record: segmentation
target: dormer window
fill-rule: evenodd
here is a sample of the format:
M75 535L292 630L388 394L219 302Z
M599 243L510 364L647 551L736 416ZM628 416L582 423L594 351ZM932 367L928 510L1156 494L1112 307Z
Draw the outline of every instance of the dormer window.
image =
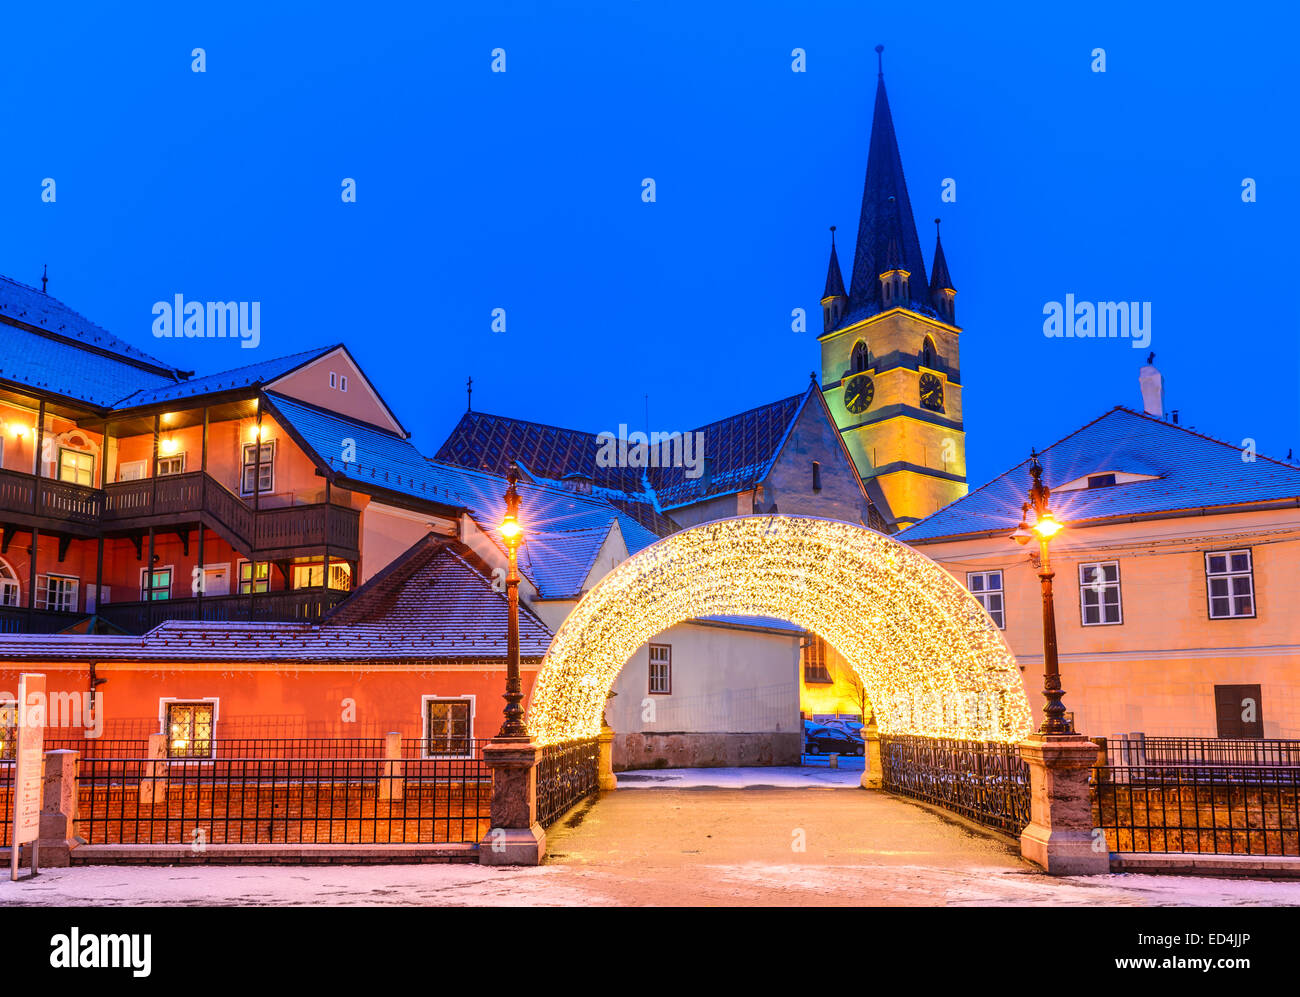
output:
M1116 485L1116 478L1114 473L1089 475L1087 487L1090 489L1095 488L1110 487Z

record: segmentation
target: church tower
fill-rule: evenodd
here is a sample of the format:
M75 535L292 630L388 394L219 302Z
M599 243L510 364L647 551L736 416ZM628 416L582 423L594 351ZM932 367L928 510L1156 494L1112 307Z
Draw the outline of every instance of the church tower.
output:
M858 233L849 287L846 295L832 233L831 258L823 300L822 390L863 480L878 485L899 528L909 526L967 493L959 352L960 328L955 324L955 290L937 230L932 274L928 282L880 66Z

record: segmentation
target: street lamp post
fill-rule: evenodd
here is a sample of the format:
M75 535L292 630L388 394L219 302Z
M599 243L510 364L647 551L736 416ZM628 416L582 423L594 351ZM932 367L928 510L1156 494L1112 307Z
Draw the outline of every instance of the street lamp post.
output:
M528 735L523 719L519 642L518 595L519 576L517 562L517 554L523 531L518 519L520 499L517 489L518 467L512 463L507 476L508 486L505 497L506 512L500 528L508 553L508 571L506 582L508 609L507 652L507 670L504 718L498 737L505 739L526 739Z
M1059 669L1052 582L1054 577L1050 562L1049 541L1063 528L1049 509L1050 490L1042 481L1042 469L1037 452L1032 452L1030 470L1033 482L1029 492L1029 501L1022 505L1022 519L1011 538L1021 545L1027 544L1032 535L1037 537L1040 550L1039 574L1042 597L1044 645L1044 721L1040 729L1042 735L1075 735L1073 725L1066 715ZM1036 518L1032 528L1026 522L1030 509L1034 510Z

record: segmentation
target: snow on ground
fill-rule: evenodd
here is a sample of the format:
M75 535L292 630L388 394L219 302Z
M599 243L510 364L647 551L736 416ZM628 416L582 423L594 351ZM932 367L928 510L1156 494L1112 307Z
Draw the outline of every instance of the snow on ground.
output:
M724 788L731 789L768 787L773 788L857 787L861 785L862 769L832 769L825 767L720 767L716 768L697 768L634 770L617 773L618 789L661 788Z

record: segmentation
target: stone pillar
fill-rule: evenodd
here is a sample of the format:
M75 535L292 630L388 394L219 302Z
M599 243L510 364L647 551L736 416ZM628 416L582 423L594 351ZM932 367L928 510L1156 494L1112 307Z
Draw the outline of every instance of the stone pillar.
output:
M1022 856L1054 875L1083 875L1104 874L1110 871L1109 853L1104 837L1095 836L1088 775L1098 760L1098 746L1088 738L1077 735L1045 735L1035 733L1020 744L1020 755L1030 769L1031 820L1021 836Z
M381 763L381 775L378 788L378 800L383 801L401 801L404 797L404 766L402 762L402 740L400 732L390 732L385 735L384 755L385 761Z
M148 735L147 756L148 760L141 765L141 776L138 789L138 801L141 806L152 806L158 803L165 803L168 795L167 773L168 769L166 736L162 733Z
M864 768L860 783L862 788L870 790L880 790L883 785L880 740L877 726L874 721L861 728L864 739Z
M613 771L612 752L612 744L615 735L613 729L603 722L598 739L599 751L598 774L598 787L601 792L614 791L617 787L617 779Z
M538 865L545 853L545 831L537 821L536 788L536 770L542 749L525 739L495 739L483 748L483 760L492 773L491 827L479 846L479 863L489 865Z
M84 841L77 835L79 753L71 750L50 750L44 756L43 802L39 820L39 853L41 866L66 867L70 865L70 852Z

